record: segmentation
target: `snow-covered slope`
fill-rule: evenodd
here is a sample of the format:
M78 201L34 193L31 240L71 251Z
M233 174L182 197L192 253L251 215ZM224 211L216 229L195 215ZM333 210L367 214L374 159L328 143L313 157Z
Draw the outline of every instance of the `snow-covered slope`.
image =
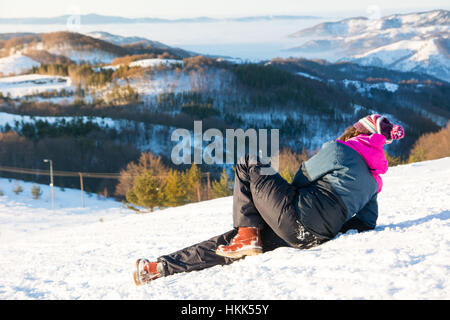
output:
M60 46L54 46L46 49L49 53L57 55L62 55L77 63L81 63L86 62L91 64L104 63L110 63L120 55L98 49L75 49L70 45L62 45Z
M183 65L183 60L167 59L162 59L154 58L152 59L143 59L131 62L129 65L131 67L152 67L164 65L165 66L169 66L174 64L178 64Z
M426 73L450 81L450 60L447 52L442 52L437 43L440 39L438 36L434 38L421 40L403 40L384 46L379 47L363 54L354 56L352 61L362 65L366 65L382 67L386 67L401 71L408 71Z
M154 258L232 229L232 197L224 198L158 211L152 214L138 215L120 208L121 204L108 200L98 200L95 196L87 197L87 208L81 208L80 191L67 189L63 192L56 187L56 209L52 213L48 187L42 186L44 193L41 200L32 200L30 191L32 184L20 182L25 191L19 196L12 192L16 182L0 178L0 188L4 195L0 197L0 270L0 299L325 299L450 299L450 158L435 160L390 168L384 179L384 188L379 198L380 216L375 230L359 234L351 231L311 250L298 250L291 248L282 248L257 256L249 257L227 266L218 266L197 272L185 273L159 279L144 287L135 287L131 275L135 259L141 257Z
M30 70L34 67L40 66L40 63L26 56L19 54L14 54L0 59L0 77L1 75L5 76L18 74L26 72Z
M75 91L76 88L72 85L70 77L53 76L36 74L27 74L25 75L15 76L0 78L0 93L4 96L10 95L12 97L21 97L28 95L54 90L59 91L63 89L67 91Z
M289 50L307 57L323 58L334 61L341 60L353 61L361 64L389 68L401 71L423 72L450 82L450 46L449 42L450 28L450 12L445 10L435 10L427 12L391 15L377 19L370 19L363 17L351 18L335 22L326 22L307 29L301 30L291 35L290 37L304 39L303 43Z
M90 117L86 116L80 117L73 117L55 116L57 117L49 116L32 116L11 114L3 112L0 112L0 128L8 124L9 126L14 127L16 122L20 124L21 123L33 123L37 121L45 121L49 123L53 123L57 121L61 121L63 120L67 122L74 121L78 119L84 122L90 121L99 125L100 126L116 127L117 123L112 118Z

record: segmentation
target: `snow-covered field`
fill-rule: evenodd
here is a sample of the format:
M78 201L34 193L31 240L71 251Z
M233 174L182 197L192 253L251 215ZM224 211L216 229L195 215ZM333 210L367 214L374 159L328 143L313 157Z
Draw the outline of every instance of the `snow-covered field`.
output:
M0 75L4 76L17 74L31 70L34 67L39 67L40 63L26 56L19 54L13 54L13 55L1 58L0 59Z
M155 67L163 65L166 66L174 65L178 64L183 65L183 60L168 59L164 59L155 58L151 59L143 59L132 62L128 65L131 67Z
M390 168L384 179L384 187L379 199L380 214L376 230L363 233L350 232L311 250L283 248L257 256L249 257L227 266L219 266L197 272L185 273L159 279L144 287L135 287L131 275L136 258L145 257L152 259L232 229L232 197L202 202L142 215L131 213L112 200L99 200L96 196L86 197L86 208L81 208L81 191L56 188L56 209L52 211L48 186L42 186L44 193L41 200L31 200L31 183L18 182L25 189L19 196L13 193L15 182L0 178L0 189L4 195L0 197L0 299L271 299L450 299L450 157L442 159Z
M54 122L65 120L66 122L70 122L78 119L84 122L90 121L104 127L107 126L111 128L120 126L116 124L121 122L110 118L92 117L84 116L80 117L60 116L37 116L19 115L2 112L0 112L0 128L5 126L7 124L12 127L15 127L16 121L19 125L22 123L34 123L38 121L45 121L49 123L56 123Z
M346 88L350 85L354 86L359 93L365 93L369 92L372 88L380 90L385 90L393 93L397 91L399 87L400 86L394 83L388 82L372 83L374 84L367 83L360 81L344 79L342 82Z
M43 92L56 90L57 91L64 89L68 91L74 91L77 89L72 85L70 77L53 76L36 74L27 74L23 75L0 78L0 92L4 96L10 95L13 98L40 93Z

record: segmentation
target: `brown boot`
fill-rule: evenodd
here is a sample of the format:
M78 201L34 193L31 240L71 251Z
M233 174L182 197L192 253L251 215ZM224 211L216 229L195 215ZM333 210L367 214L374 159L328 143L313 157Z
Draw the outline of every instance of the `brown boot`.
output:
M244 256L251 255L256 255L262 253L262 246L260 233L260 229L256 228L248 227L240 227L237 234L231 241L230 245L226 246L221 244L217 249L216 254L226 257L233 258L240 258Z
M136 262L136 271L134 271L133 276L134 281L136 285L137 286L149 283L151 281L160 277L161 275L157 268L158 264L157 262L150 262L149 260L145 259L138 259Z

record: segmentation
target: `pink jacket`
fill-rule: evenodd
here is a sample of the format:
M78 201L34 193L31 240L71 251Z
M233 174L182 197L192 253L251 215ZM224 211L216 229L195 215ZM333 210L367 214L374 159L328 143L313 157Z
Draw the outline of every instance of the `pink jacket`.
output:
M352 138L344 142L344 141L336 140L339 142L350 147L359 153L363 158L367 164L371 172L377 183L378 187L378 192L381 192L383 184L380 174L386 173L388 169L388 163L383 149L386 139L383 135L375 133L369 136L362 134Z

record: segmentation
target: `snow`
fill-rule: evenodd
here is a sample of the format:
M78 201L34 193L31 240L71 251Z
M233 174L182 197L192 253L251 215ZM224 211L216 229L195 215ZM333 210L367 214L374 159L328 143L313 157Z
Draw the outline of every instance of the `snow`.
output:
M70 122L76 119L80 119L84 122L90 121L95 123L104 127L109 126L107 127L113 128L118 126L117 121L110 118L92 117L84 116L80 117L58 116L37 116L19 115L2 112L0 112L0 128L8 124L12 127L14 127L16 122L21 123L33 123L37 121L45 121L49 123L54 123L57 121L65 120L66 122Z
M0 237L2 243L6 240L12 238L25 238L32 234L39 233L45 231L53 232L59 228L65 229L71 226L86 225L96 222L101 218L105 221L123 216L124 210L119 203L114 200L103 198L99 198L97 195L85 192L84 194L85 208L82 208L81 191L76 189L64 189L56 186L54 187L55 197L55 211L52 210L51 195L50 187L47 185L43 185L11 179L0 178L0 190L3 195L0 198ZM43 192L41 199L33 199L31 191L34 185L39 186ZM13 191L17 186L21 186L23 190L20 194L16 195ZM0 280L0 292L3 284Z
M0 75L4 75L4 76L26 72L30 70L34 67L40 66L40 63L26 56L19 54L15 54L0 59Z
M76 89L71 83L70 77L53 76L36 74L28 74L24 75L0 78L0 92L4 96L11 95L12 98L21 97L38 93L55 90L61 90L63 89L71 91L75 91Z
M437 38L430 38L424 40L418 39L398 41L392 44L381 46L375 49L360 55L355 55L353 61L365 65L369 65L383 67L387 67L396 70L403 71L422 72L430 74L447 81L450 79L448 75L450 70L450 62L445 52L441 52L436 44Z
M342 82L346 88L350 85L351 85L355 87L359 93L365 93L369 92L372 88L380 90L385 90L393 93L397 91L399 87L397 84L389 82L370 83L360 82L362 81L344 79Z
M322 81L322 79L318 77L311 75L307 73L301 72L297 72L296 74L301 76L309 78L315 80Z
M180 93L194 90L223 92L231 87L231 82L232 76L230 72L225 72L221 69L213 68L209 68L200 75L194 72L185 72L187 71L178 72L174 70L170 70L158 71L151 75L147 75L141 78L137 78L129 80L128 83L136 89L144 102L153 101L157 95L164 93Z
M152 67L165 66L178 65L176 64L182 65L184 64L183 60L169 59L153 58L149 58L151 59L140 59L129 63L129 67L140 67L145 68ZM112 70L116 70L124 64L117 64L115 65L107 65L96 69L96 70L103 69L108 70L108 69Z
M64 44L47 48L45 49L50 53L58 55L63 55L67 57L78 64L85 62L92 64L103 63L107 64L112 62L118 55L99 49L74 49L71 45L67 44Z
M166 72L159 72L153 76L147 76L141 79L135 79L129 80L130 85L132 85L138 92L141 95L144 102L148 99L151 99L160 94L165 93L173 92L174 93L180 93L186 91L192 90L191 78L189 74L183 73L176 74L175 72L168 71Z
M153 67L163 65L167 66L179 64L183 64L183 60L169 59L164 59L154 58L152 59L143 59L134 61L129 64L130 67Z
M18 182L25 190L18 196L11 192L17 182L0 179L0 188L4 195L0 197L0 239L0 299L269 299L449 299L450 225L450 157L436 160L392 167L384 177L384 188L379 198L380 216L375 230L363 233L350 232L310 250L282 248L257 256L249 257L227 266L218 266L200 271L175 275L155 280L147 286L135 287L131 275L136 259L142 257L155 258L232 229L232 198L228 197L162 210L149 214L135 214L121 207L121 203L111 200L99 200L96 196L86 197L86 208L81 208L80 190L55 188L56 209L52 211L48 186L41 185L44 192L40 200L31 199L31 183Z
M361 55L356 55L353 57L358 58L372 59L377 58L382 60L384 65L395 64L397 61L410 58L415 61L427 61L432 55L439 55L439 50L435 43L435 38L422 40L415 39L413 40L403 40L384 46L379 47L373 50L367 52ZM370 60L367 60L366 64L370 64Z

